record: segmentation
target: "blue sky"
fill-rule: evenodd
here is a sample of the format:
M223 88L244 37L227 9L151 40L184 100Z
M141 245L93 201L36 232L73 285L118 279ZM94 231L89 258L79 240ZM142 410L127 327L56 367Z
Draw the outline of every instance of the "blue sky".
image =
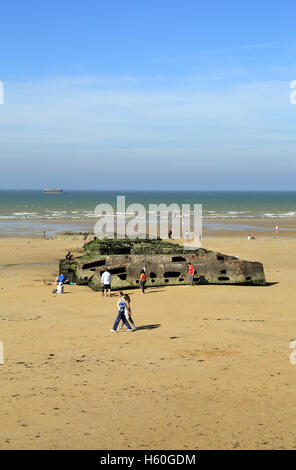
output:
M291 105L289 83L296 78L295 4L291 1L177 1L53 0L49 2L12 0L1 2L0 59L0 80L4 82L5 102L0 107L0 188L33 188L54 187L85 189L295 189L296 105Z

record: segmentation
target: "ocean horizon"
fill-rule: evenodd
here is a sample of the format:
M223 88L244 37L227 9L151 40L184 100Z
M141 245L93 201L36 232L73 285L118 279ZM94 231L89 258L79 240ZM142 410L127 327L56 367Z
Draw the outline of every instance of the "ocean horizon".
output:
M0 220L69 220L88 220L95 219L94 212L96 206L101 203L110 204L116 214L117 196L126 196L126 207L134 203L142 203L149 213L149 204L159 204L163 203L169 205L175 203L179 205L190 204L193 211L193 204L202 204L203 218L210 219L296 219L296 191L174 191L156 190L152 191L110 190L106 191L98 190L64 190L59 194L47 194L40 190L0 190Z

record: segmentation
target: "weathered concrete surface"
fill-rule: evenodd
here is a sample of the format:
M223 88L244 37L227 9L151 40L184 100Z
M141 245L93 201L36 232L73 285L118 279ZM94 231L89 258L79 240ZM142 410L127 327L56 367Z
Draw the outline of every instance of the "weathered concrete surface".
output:
M63 232L65 233L60 233L53 235L53 239L60 240L81 240L81 241L85 239L87 242L92 240L95 238L94 234L87 232Z
M88 285L94 290L101 290L101 275L106 267L112 275L112 290L139 287L140 270L145 266L147 278L146 286L179 285L189 284L188 268L187 263L191 262L195 269L194 284L219 284L266 285L265 277L262 263L241 260L235 257L222 254L200 248L195 251L184 251L184 247L171 243L154 240L150 242L146 240L127 241L106 241L94 240L85 245L85 255L71 260L60 260L60 273L65 274L68 280L83 285ZM132 254L137 252L142 254Z

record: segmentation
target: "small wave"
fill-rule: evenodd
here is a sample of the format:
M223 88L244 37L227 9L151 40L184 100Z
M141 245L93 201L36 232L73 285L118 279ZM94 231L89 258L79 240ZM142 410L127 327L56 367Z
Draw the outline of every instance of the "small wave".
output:
M248 212L249 211L229 211L226 213L231 214L244 214Z
M295 218L296 216L296 212L294 211L290 211L292 212L278 213L265 213L263 216L264 218L268 217L269 218Z
M13 214L17 216L18 215L35 215L38 213L34 212L13 212Z

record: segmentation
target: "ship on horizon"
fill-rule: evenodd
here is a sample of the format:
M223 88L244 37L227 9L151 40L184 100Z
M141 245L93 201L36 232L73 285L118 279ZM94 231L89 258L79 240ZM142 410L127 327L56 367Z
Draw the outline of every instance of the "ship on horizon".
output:
M59 194L63 192L63 190L61 189L44 189L43 191L44 193L55 194Z

